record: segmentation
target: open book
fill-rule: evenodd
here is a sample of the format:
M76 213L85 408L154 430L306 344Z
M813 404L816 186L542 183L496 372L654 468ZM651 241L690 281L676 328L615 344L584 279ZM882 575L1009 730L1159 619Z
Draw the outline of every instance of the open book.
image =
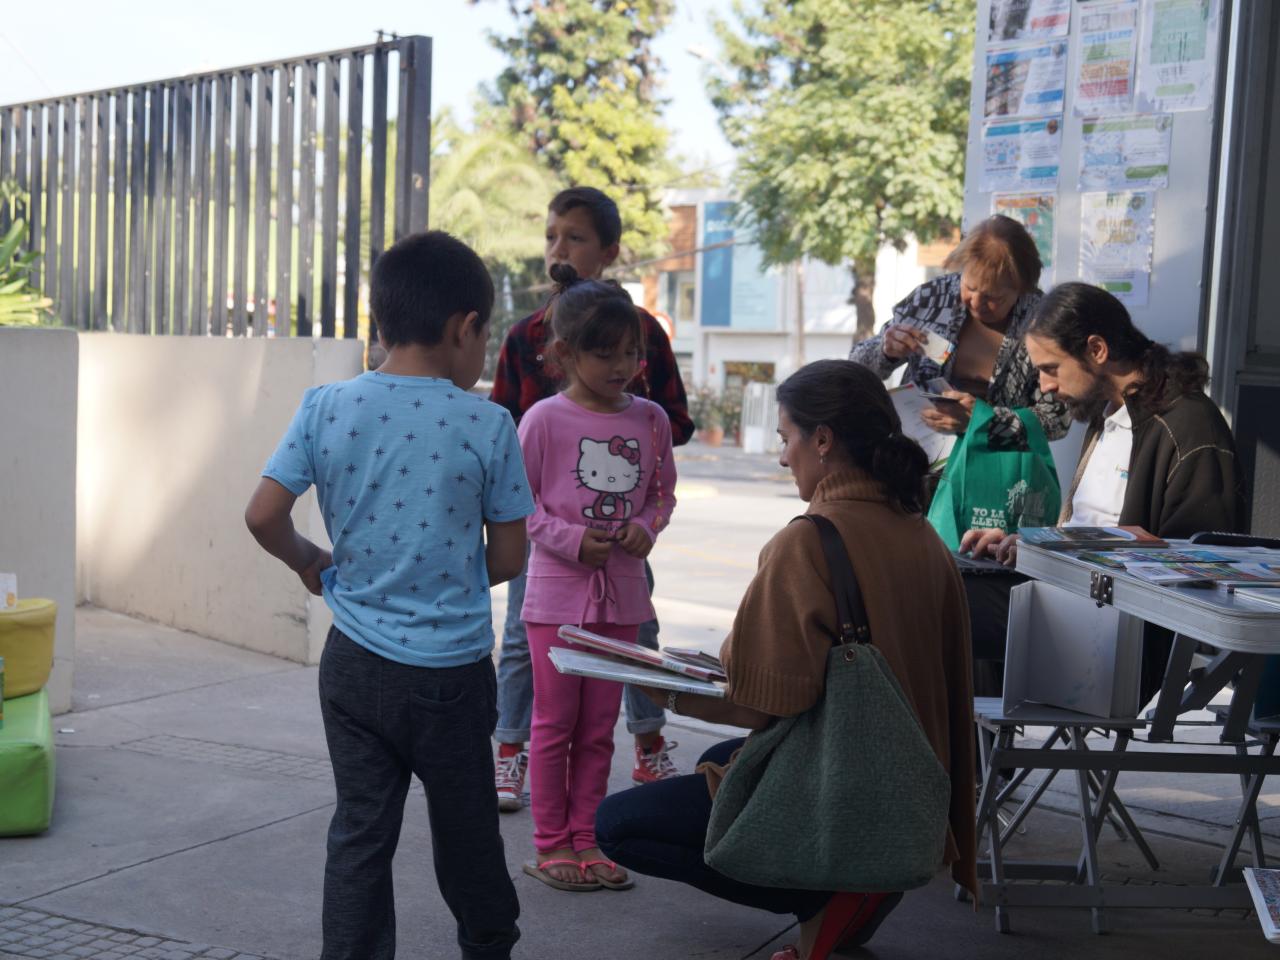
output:
M634 643L593 633L576 626L566 625L557 630L560 639L612 656L625 659L648 667L668 671L708 682L723 682L728 679L718 661L708 655L689 650L667 651L653 650Z
M547 652L558 673L639 685L718 698L724 698L725 690L724 685L695 679L684 675L625 661L585 650L562 647L553 647Z
M1245 867L1242 872L1252 898L1255 910L1265 936L1271 943L1280 943L1280 870L1249 867Z

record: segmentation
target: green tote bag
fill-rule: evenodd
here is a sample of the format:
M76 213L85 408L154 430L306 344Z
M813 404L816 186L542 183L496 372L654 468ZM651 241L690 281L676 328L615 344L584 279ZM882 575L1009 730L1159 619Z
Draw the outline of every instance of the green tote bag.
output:
M836 596L840 634L828 656L825 692L814 707L797 717L783 718L750 736L731 764L713 802L704 850L705 863L730 878L760 886L829 891L891 892L927 885L942 865L950 804L950 778L934 752L890 667L873 644L855 577L839 532L824 516L805 515L818 527Z
M1059 514L1061 495L1057 472L1042 426L1032 410L1020 407L1014 410L1026 429L1027 450L995 448L989 442L989 427L994 415L993 407L982 401L977 401L968 428L953 449L927 515L931 524L950 549L957 550L963 533L972 528L998 528L1012 533L1022 526L1046 526L1056 524Z

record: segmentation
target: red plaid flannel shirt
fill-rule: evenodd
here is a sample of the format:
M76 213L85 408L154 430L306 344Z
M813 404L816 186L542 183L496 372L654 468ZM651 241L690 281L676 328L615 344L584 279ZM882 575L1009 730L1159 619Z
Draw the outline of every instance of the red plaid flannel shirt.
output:
M559 392L561 377L545 363L544 355L549 329L544 320L546 310L545 306L516 323L508 332L500 351L490 399L508 409L516 423L533 404ZM638 308L644 330L646 345L646 365L630 386L630 392L659 404L667 412L671 425L672 443L677 446L687 443L695 429L689 414L686 393L669 340L655 319L645 310Z

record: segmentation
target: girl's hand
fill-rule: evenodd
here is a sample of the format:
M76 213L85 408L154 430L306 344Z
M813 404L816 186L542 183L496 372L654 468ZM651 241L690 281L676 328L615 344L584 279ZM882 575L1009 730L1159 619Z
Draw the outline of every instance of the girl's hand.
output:
M664 709L666 708L668 701L668 695L670 691L663 689L640 685L631 685L656 705Z
M607 561L614 542L612 535L606 532L589 527L585 531L581 542L579 554L579 561L585 565L594 569L602 568Z
M947 391L944 395L950 402L939 403L933 409L925 410L921 415L922 421L937 433L960 435L964 433L970 421L975 402L973 395L954 391Z
M653 547L653 542L643 528L635 524L625 524L616 535L616 541L626 553L636 558L643 559L647 557Z

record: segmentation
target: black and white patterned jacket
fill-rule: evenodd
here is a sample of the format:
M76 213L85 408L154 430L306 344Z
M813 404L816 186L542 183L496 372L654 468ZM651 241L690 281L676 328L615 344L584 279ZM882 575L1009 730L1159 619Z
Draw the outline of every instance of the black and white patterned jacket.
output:
M1038 418L1049 440L1058 439L1067 433L1071 422L1070 413L1054 394L1044 394L1040 391L1038 373L1031 362L1023 342L1023 335L1043 294L1036 290L1019 297L1012 310L1010 323L996 359L987 397L995 412L989 435L991 445L1006 448L1026 448L1025 427L1012 409L1031 407ZM893 308L892 322L905 323L936 334L955 344L968 314L960 298L960 273L950 273L922 284ZM883 333L854 344L849 358L869 368L885 379L905 361L887 358L882 350ZM918 353L908 356L903 382L911 382L923 389L932 377L949 377L955 362L954 354L943 367Z

